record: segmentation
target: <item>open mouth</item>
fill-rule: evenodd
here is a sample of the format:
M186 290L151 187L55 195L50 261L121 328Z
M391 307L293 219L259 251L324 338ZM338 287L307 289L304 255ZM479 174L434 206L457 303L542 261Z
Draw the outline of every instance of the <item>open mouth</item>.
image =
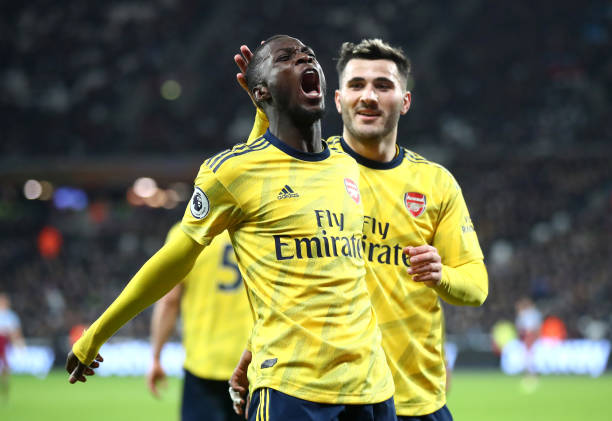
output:
M321 93L320 80L319 75L317 71L313 69L308 69L302 73L300 84L300 87L304 95L308 98L321 98Z

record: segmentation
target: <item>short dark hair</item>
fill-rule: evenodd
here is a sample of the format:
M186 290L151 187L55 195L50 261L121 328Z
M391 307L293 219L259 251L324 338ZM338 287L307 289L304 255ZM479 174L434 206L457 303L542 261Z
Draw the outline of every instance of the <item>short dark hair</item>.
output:
M353 59L363 59L372 60L383 59L393 61L397 67L400 75L404 80L405 85L409 78L411 65L410 61L400 47L394 47L377 38L373 39L364 39L357 44L349 42L344 42L341 47L336 67L338 73L338 77L340 78L348 62Z
M252 92L255 87L263 81L263 75L260 69L260 65L264 58L262 53L264 45L265 46L270 42L277 39L282 38L292 38L287 35L278 34L270 37L262 43L254 50L252 58L248 65L246 70L245 75L246 80L249 91Z

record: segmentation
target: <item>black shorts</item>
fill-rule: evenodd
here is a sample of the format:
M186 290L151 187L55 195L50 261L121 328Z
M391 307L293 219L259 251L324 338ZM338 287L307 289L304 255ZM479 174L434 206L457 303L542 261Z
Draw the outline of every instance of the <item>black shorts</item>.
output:
M355 421L395 421L396 419L393 397L383 402L372 404L324 404L300 399L269 388L262 388L255 391L251 399L249 410L249 421Z
M228 394L228 382L221 380L212 380L200 378L184 369L184 379L181 409L181 421L244 421L244 419L234 413L232 406L232 402Z

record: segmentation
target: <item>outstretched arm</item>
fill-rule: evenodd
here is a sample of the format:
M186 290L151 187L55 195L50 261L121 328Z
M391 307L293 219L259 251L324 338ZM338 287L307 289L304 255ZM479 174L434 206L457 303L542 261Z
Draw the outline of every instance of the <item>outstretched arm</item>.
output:
M69 355L66 367L71 374L70 379L71 383L85 379L82 375L94 360L100 347L122 326L140 312L163 296L184 278L191 269L203 246L197 243L181 231L144 264L118 297L73 346L72 351L74 358ZM75 367L74 357L78 360Z
M166 374L161 365L160 359L162 348L174 330L180 309L180 301L183 288L183 283L177 285L154 305L151 321L151 333L152 361L151 366L147 374L147 385L153 395L158 398L159 394L157 387L159 382L165 383Z

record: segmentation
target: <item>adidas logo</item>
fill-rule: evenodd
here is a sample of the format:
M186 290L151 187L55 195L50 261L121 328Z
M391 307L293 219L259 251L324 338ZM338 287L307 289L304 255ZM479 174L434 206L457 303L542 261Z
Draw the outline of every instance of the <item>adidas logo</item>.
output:
M299 194L294 192L289 185L285 185L278 195L276 199L280 200L288 198L299 197Z

